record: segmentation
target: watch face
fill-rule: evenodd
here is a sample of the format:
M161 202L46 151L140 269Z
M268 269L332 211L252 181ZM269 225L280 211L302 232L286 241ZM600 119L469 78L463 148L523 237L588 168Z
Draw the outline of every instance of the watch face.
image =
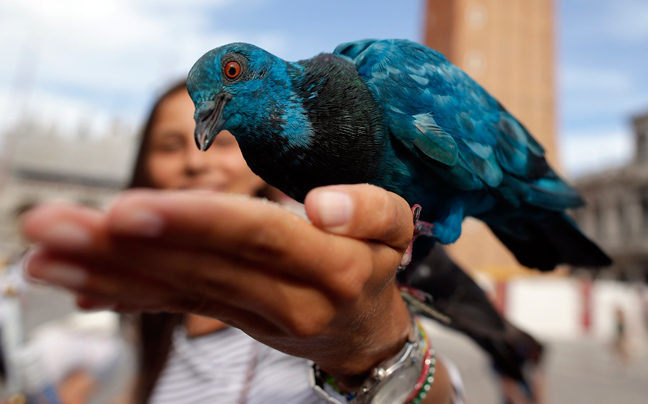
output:
M406 400L412 392L421 373L421 369L416 366L409 366L400 369L389 377L383 386L381 386L377 393L370 402L370 404L404 404Z

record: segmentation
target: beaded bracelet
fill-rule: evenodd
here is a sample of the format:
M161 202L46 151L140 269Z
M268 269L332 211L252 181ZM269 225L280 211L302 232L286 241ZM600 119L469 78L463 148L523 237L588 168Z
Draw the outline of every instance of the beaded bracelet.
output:
M357 392L347 392L342 390L339 386L337 382L331 375L325 374L325 381L326 385L349 402L350 404L354 400L357 395Z
M427 395L433 382L436 369L436 363L435 352L431 345L431 343L427 334L418 317L415 316L415 320L418 327L421 338L420 339L425 342L425 346L423 349L426 351L424 359L424 363L421 375L412 393L406 401L406 404L419 404Z
M408 341L399 354L374 368L372 375L363 384L358 392L350 392L340 388L336 380L318 367L316 363L311 363L309 375L309 382L315 393L329 404L359 404L372 402L380 390L371 390L380 385L384 376L397 372L401 366L410 367L418 363L418 377L413 383L410 393L399 404L419 404L426 396L434 380L435 368L435 353L431 345L429 338L418 317L412 314L412 327Z

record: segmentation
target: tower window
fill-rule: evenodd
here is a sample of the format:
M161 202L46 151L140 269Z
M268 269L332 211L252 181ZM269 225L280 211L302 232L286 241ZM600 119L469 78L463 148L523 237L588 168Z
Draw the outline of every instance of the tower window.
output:
M470 28L475 29L482 29L486 25L487 19L487 11L483 4L474 3L469 6L467 10L466 17L467 24Z

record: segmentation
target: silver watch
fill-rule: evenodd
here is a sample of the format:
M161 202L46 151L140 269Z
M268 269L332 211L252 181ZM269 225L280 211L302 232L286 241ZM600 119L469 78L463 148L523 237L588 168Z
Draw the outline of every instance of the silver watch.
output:
M413 317L411 330L406 343L396 356L387 359L374 368L355 394L346 394L338 392L326 382L324 372L315 364L311 362L309 378L310 384L316 395L325 400L327 404L387 404L404 403L421 382L422 372L428 366L434 366L434 357L428 355L428 349L432 350L422 336L415 318Z

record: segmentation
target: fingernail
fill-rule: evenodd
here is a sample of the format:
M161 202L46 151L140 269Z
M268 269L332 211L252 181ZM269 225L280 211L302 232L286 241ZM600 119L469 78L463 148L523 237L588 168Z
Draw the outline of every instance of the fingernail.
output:
M25 278L29 283L46 284L43 280L33 277L31 273L32 271L32 258L41 254L42 250L40 246L36 246L31 248L30 248L24 256L21 263L21 269L24 280Z
M49 283L71 288L76 288L85 284L88 276L85 270L79 267L73 265L61 263L51 263L40 268L30 271L30 275L34 278L42 280Z
M338 227L348 223L352 217L354 206L351 197L346 193L331 191L323 191L318 196L318 213L323 227L331 228L332 227Z
M85 248L91 245L92 238L90 233L85 229L75 224L63 222L54 225L45 231L39 241L47 245L68 248L80 249Z
M125 213L117 217L113 223L113 230L119 233L139 236L154 237L161 234L164 224L162 217L157 213L147 209L141 209L126 213Z
M412 259L411 254L406 252L403 255L399 265L403 267L408 266Z

